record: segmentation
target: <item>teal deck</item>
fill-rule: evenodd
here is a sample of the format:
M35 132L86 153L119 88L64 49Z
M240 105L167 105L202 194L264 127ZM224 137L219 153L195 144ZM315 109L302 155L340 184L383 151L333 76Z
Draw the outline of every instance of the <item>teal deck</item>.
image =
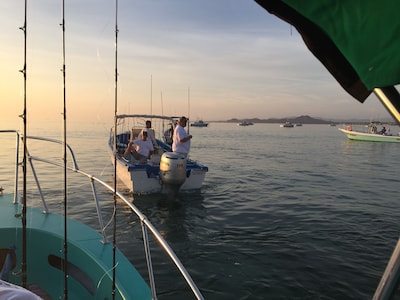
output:
M112 279L112 244L103 244L101 235L91 228L79 222L68 219L68 248L69 298L74 299L103 299L111 297ZM53 299L62 298L64 274L62 270L64 231L64 217L56 214L46 214L35 208L27 208L27 276L28 284L36 284L42 287ZM15 216L21 212L21 205L13 205L12 200L12 195L2 195L0 199L0 248L9 248L11 244L16 246L17 266L13 271L21 269L22 245L22 237L21 218ZM151 299L151 292L146 282L122 253L117 250L116 290L116 299ZM10 280L13 284L21 284L21 276L11 275Z

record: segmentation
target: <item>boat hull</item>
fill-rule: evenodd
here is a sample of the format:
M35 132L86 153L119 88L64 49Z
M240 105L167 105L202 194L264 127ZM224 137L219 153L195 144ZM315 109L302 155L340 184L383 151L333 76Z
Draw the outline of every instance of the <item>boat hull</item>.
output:
M283 124L280 124L280 127L283 128L293 128L294 126L295 125L290 122L287 122Z
M239 123L236 125L241 126L248 126L255 125L253 123L241 122L243 123Z
M400 136L388 136L380 134L365 133L357 131L342 129L344 128L339 128L339 132L340 131L346 135L348 139L353 140L361 141L376 142L377 142L400 143Z
M202 122L194 122L196 123L191 123L190 126L193 127L207 127L208 125L208 123Z
M87 226L77 221L68 219L68 295L70 299L105 299L110 297L112 285L113 247L112 243L102 243L102 237L99 233ZM63 298L64 289L61 283L64 279L63 265L64 217L60 215L50 213L46 214L38 209L27 207L27 285L38 285L53 299L59 299ZM21 286L21 276L16 274L21 263L22 255L22 233L21 218L17 217L21 211L21 206L12 203L12 195L2 195L0 199L0 248L8 248L15 245L16 259L16 267L10 275L9 282ZM152 299L151 292L147 284L123 254L117 248L116 257L118 264L116 271L116 299Z
M168 192L168 187L164 185L160 177L159 170L160 170L159 165L143 164L140 165L132 164L121 158L117 158L117 176L132 193L137 194L157 193ZM186 170L186 178L183 184L181 185L180 190L185 191L199 190L202 187L208 168L188 160Z

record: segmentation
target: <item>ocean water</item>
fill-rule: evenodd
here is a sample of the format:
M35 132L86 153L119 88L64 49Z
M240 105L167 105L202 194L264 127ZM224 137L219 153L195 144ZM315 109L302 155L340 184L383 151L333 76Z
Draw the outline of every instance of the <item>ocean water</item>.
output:
M206 299L371 299L399 236L400 199L398 192L400 163L397 157L400 148L398 144L349 141L337 128L326 125L305 125L293 128L280 128L278 124L260 124L244 127L226 123L212 123L206 128L189 128L193 136L191 157L208 166L209 170L201 192L181 193L175 196L162 194L133 196L126 194L162 234L186 267ZM70 124L68 140L74 151L81 169L113 184L113 169L106 144L111 124ZM118 244L140 271L145 271L141 244L140 222L120 203L118 207ZM172 267L166 264L163 253L154 250L155 274L158 281L159 299L190 299L184 283L178 281ZM71 176L69 191L72 196L70 213L93 226L98 223L90 198L90 187L81 181L74 181ZM5 161L10 159L13 142L0 135L0 185L11 191L13 169L5 166ZM59 138L61 125L53 126L42 123L29 128L31 134ZM51 205L51 209L60 210L62 197L52 184L43 183L45 192L60 200ZM112 214L112 195L104 191L99 198L109 209L104 218L108 221ZM45 167L38 175L45 179L63 179ZM44 149L32 144L35 149L56 157L61 155L58 150ZM29 191L33 202L41 203L33 189ZM121 184L117 185L123 192L128 190ZM392 125L391 132L399 132L398 128Z

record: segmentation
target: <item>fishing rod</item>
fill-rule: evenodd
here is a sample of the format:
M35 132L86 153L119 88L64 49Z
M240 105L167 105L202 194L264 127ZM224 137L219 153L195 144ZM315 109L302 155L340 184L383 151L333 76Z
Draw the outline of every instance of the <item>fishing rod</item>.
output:
M118 102L118 31L118 0L115 0L115 74L114 97L114 143L113 147L114 157L114 183L113 181L114 189L113 196L114 204L113 227L113 257L112 280L112 299L115 300L115 293L116 283L115 285L116 277L116 251L117 243L116 239L117 217L117 181L116 177L117 167L117 124Z
M22 287L26 288L27 284L27 238L26 217L26 213L27 179L26 169L27 163L27 138L26 140L27 132L27 0L25 0L24 7L24 25L20 28L24 33L24 65L22 70L20 70L24 77L24 85L23 108L23 114L19 116L23 119L23 160L22 164L23 172L23 199L21 219L22 225L22 256L21 269L22 275L21 279Z
M65 63L66 59L65 48L65 0L62 0L62 21L60 25L62 29L62 69L61 69L63 76L63 140L63 146L64 180L64 238L63 252L64 254L63 268L64 274L64 299L68 300L68 238L67 240L68 234L67 228L68 222L68 207L67 184L67 127L66 118L67 120L66 109L66 70Z

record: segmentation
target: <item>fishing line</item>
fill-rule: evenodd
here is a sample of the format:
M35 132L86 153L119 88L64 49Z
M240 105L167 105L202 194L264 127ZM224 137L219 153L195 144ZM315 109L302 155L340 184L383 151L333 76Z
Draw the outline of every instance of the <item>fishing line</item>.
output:
M111 271L115 272L114 271L118 265L120 263L118 263L115 265L110 269L104 273L98 281L97 285L96 286L96 290L98 291L101 284L101 283L106 275L110 273L110 271Z

